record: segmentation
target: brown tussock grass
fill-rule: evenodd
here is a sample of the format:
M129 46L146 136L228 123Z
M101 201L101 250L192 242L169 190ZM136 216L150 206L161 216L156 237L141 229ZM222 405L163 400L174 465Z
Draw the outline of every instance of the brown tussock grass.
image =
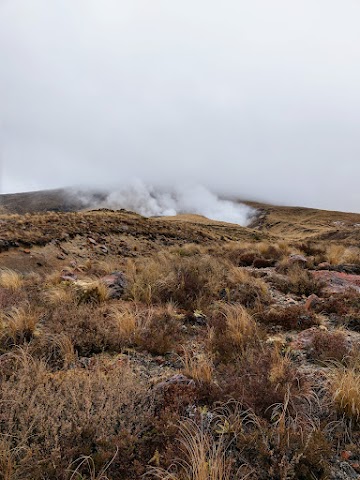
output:
M179 439L181 446L182 458L177 461L175 465L175 472L158 468L150 468L148 475L161 480L178 480L182 479L195 480L230 480L231 476L231 466L226 456L227 449L224 435L217 439L203 425L199 426L195 423L190 421L185 421L180 425L179 435Z
M76 298L73 290L66 285L60 285L48 288L44 293L44 300L51 305L57 305L67 303L67 304L75 302Z
M359 365L355 365L351 367L339 367L332 370L329 374L329 387L333 402L338 412L349 420L353 421L356 424L360 424L360 372Z
M354 264L360 264L360 249L355 247L347 247L343 245L331 244L326 248L325 255L325 260L332 265L337 265L345 263Z
M257 327L255 322L252 317L246 309L239 305L234 305L224 304L221 309L222 315L226 318L227 331L231 342L235 347L241 348L251 338L257 336Z
M225 362L241 357L249 346L257 344L261 335L257 325L253 318L245 308L238 304L220 304L210 323L210 328L208 337L208 341L210 350L214 354L218 361Z
M119 306L113 306L110 311L110 317L114 320L116 325L118 329L118 333L120 338L120 342L126 345L131 345L134 343L139 331L142 327L143 321L142 323L143 317L136 310L133 305L123 305Z
M31 311L30 305L25 307L15 307L8 313L1 318L0 342L3 346L10 346L21 345L31 340L31 339L36 333L39 320L39 315Z
M14 291L18 290L22 287L23 283L23 279L21 275L15 271L10 269L2 269L0 272L0 287L1 287Z
M214 365L210 357L205 353L195 355L197 354L188 350L184 350L184 354L183 361L184 362L183 373L197 382L208 384L212 383L214 372Z
M136 302L143 302L148 304L173 302L184 309L193 310L206 308L213 298L219 298L220 292L226 285L226 280L228 276L228 271L231 266L225 261L221 261L208 255L196 255L188 257L183 257L176 255L160 254L152 258L138 262L131 262L128 269L129 282L127 291L128 297Z
M74 282L73 287L76 293L77 298L80 303L102 303L107 301L109 297L109 292L108 288L101 280L97 279L81 279Z

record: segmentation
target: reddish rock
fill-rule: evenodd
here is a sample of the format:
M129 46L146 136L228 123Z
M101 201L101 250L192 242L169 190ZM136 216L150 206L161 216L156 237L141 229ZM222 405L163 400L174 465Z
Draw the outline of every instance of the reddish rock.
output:
M291 348L297 350L301 350L310 348L311 344L312 344L314 335L318 330L315 326L311 328L303 331L298 334L296 338L291 344Z
M352 454L352 452L350 451L342 451L341 454L341 458L344 460L349 460L351 458Z
M323 281L325 285L325 291L330 294L337 293L341 293L349 289L352 289L360 293L360 275L356 275L339 272L329 271L315 271L311 273L316 277L316 279Z
M319 297L317 295L313 294L309 296L305 304L305 309L309 311L313 310L316 306L318 306L321 301Z

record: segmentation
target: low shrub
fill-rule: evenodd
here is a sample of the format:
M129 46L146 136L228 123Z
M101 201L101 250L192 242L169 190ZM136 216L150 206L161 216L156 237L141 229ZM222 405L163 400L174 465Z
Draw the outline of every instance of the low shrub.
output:
M4 478L13 478L14 472L19 479L30 478L36 480L46 478L50 480L69 479L69 469L79 457L90 456L94 464L94 470L99 471L117 454L107 473L110 478L138 478L144 471L139 459L139 454L142 462L145 446L150 459L153 452L151 444L146 441L146 429L151 427L154 413L148 386L142 377L136 375L127 364L110 364L95 362L91 370L81 369L74 369L52 373L43 361L37 360L22 352L19 352L8 359L12 364L12 373L5 378L1 372L0 404L8 406L1 411L0 434L1 438L6 440L6 445L0 445L3 450L0 455L1 475L6 471L12 476ZM77 478L86 478L88 472L85 465L79 469Z
M291 293L301 296L309 296L313 294L321 296L323 288L323 284L320 280L315 278L310 272L298 266L294 266L290 269L289 269L286 276L280 276L274 275L271 279L272 283L281 291L286 294Z
M223 299L253 307L258 302L270 302L270 297L267 286L262 280L254 278L247 272L239 268L234 267L226 261L206 255L196 255L188 257L159 255L144 262L132 263L129 268L129 280L127 290L127 297L137 302L144 302L148 304L173 302L179 307L189 311L208 309L212 302Z
M199 383L206 384L210 384L213 379L214 370L214 366L213 362L209 356L205 353L200 354L196 354L190 351L186 350L184 351L183 362L184 362L183 373L188 377Z
M314 313L307 311L303 305L292 305L290 306L280 306L272 307L257 314L256 315L256 319L263 324L267 326L280 326L286 330L304 330L320 323L319 322L317 317Z
M73 302L58 305L48 311L46 320L43 325L42 329L44 334L57 335L63 334L67 336L74 347L76 353L80 356L89 356L106 351L120 351L123 346L121 334L116 318L112 314L111 310L107 305L89 304L79 304Z
M142 324L136 333L135 344L142 349L156 355L163 355L179 349L182 336L182 316L178 315L172 305L170 304L162 308L155 308L147 312L142 320Z
M218 379L222 400L233 399L239 402L246 408L250 408L258 415L268 419L272 417L273 408L277 405L284 403L286 396L289 396L289 408L294 412L298 400L309 394L310 387L305 377L298 372L288 357L282 357L277 349L268 346L260 348L250 348L234 363L222 366L218 370L220 374Z
M316 330L312 336L312 340L307 352L309 357L315 360L322 361L326 361L331 360L341 362L350 354L350 345L345 333L342 331L336 331Z

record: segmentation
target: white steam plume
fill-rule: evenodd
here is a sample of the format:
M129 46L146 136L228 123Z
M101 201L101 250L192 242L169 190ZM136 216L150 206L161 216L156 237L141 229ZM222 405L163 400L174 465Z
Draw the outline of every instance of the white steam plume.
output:
M202 215L210 219L239 224L243 226L248 225L254 216L255 210L243 204L228 200L222 199L201 185L196 185L176 186L168 190L153 187L145 184L141 180L136 180L128 185L112 191L108 194L101 206L114 209L122 208L133 211L145 216L171 216L183 213L197 214Z

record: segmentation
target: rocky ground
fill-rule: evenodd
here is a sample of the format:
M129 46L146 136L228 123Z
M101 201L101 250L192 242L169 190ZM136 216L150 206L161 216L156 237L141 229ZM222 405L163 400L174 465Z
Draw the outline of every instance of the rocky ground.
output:
M189 479L360 479L360 215L253 204L259 212L250 229L200 218L147 219L127 211L115 211L4 213L0 218L0 479L134 479L146 475L154 478Z

